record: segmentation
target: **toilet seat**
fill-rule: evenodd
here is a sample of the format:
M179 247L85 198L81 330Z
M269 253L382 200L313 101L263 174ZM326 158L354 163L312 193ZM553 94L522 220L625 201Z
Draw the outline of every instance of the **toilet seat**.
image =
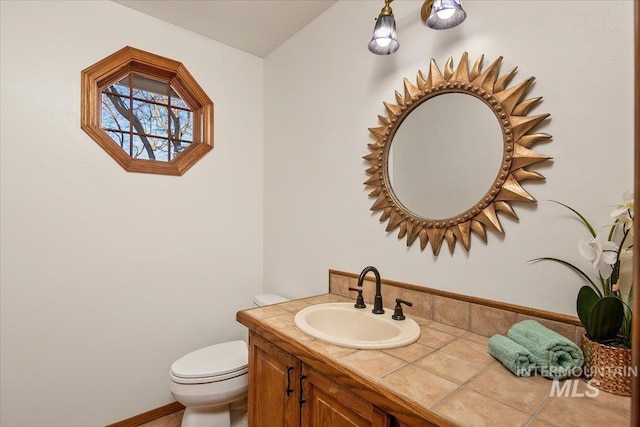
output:
M173 363L171 367L170 374L171 380L177 383L184 384L199 384L223 381L243 375L247 374L248 370L248 352L246 342L239 340L237 341L227 342L206 347L195 351L184 356Z

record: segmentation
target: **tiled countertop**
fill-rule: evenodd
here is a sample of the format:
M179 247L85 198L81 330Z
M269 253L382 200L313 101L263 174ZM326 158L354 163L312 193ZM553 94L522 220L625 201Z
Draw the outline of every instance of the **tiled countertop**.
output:
M537 427L630 426L631 398L615 395L600 391L596 397L588 397L594 394L583 380L571 380L569 396L550 396L553 382L543 377L520 378L515 376L488 353L487 337L429 320L411 316L421 327L421 335L417 342L402 348L383 350L360 350L335 346L315 339L298 330L294 323L294 315L305 306L321 303L351 301L341 296L328 294L250 310L242 312L284 339L292 340L304 347L322 355L327 363L342 365L367 382L380 385L393 394L407 400L460 426L479 427L520 426Z

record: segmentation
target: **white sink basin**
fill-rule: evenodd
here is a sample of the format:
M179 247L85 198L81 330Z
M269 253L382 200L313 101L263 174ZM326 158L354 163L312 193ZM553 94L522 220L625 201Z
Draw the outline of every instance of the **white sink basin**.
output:
M385 308L385 314L373 314L371 305L364 309L355 309L353 303L326 303L308 307L298 312L294 320L297 327L305 333L318 339L339 346L362 349L383 349L401 347L415 342L420 337L420 328L414 320L407 318L401 321L392 320L393 310Z

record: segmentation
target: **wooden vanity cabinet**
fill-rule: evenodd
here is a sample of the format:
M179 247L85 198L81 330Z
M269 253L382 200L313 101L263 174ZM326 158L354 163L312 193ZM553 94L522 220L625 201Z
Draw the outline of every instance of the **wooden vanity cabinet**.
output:
M391 418L372 404L361 399L345 388L258 335L251 331L249 341L249 372L248 423L249 427L328 427L390 427Z
M303 376L307 378L303 379L303 395L306 401L302 406L302 427L351 427L355 426L362 427L389 427L389 417L370 403L359 398L349 391L308 366L303 365Z
M300 423L299 407L300 408L298 389L301 373L301 366L298 360L271 343L252 333L249 338L249 381L248 404L248 425L255 427L298 427Z

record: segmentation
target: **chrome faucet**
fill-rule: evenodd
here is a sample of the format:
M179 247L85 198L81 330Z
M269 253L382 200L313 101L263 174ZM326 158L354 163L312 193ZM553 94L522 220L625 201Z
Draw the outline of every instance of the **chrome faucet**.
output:
M382 299L381 292L381 281L379 272L376 268L372 266L368 266L362 270L357 283L358 287L362 287L365 277L368 272L373 272L375 276L375 286L374 307L371 313L378 314L383 314L384 312Z

